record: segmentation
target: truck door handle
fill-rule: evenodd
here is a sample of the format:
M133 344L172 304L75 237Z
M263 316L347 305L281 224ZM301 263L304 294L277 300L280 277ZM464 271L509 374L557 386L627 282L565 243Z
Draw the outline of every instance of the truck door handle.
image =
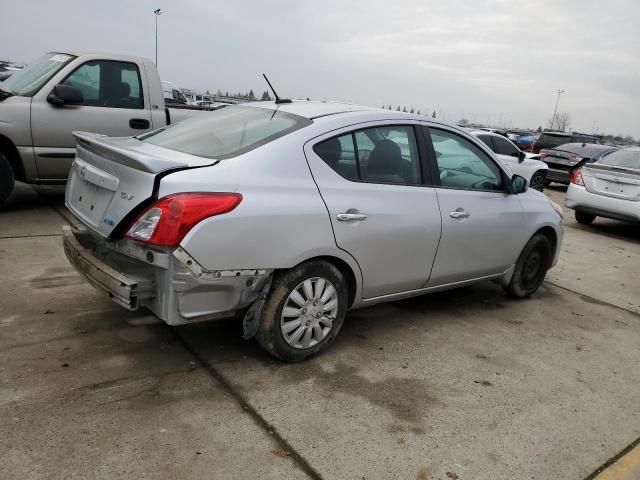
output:
M338 214L337 215L337 220L346 222L351 221L361 221L366 219L367 215L359 213L340 213Z
M470 216L470 214L463 209L459 207L456 211L450 212L450 217L456 219L462 219L466 218Z
M150 123L147 119L133 118L129 120L129 124L130 128L135 129L149 129L150 127Z

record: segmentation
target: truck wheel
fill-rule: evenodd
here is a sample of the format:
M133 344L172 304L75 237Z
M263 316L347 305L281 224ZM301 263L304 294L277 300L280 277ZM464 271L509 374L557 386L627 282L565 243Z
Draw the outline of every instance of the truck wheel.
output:
M13 190L15 185L14 173L8 160L1 152L0 155L0 207L9 196Z
M526 245L516 263L515 269L510 282L504 288L507 293L517 298L526 298L535 292L543 282L552 259L553 249L550 241L545 235L539 234L535 234Z
M542 192L544 190L545 182L545 175L544 171L536 171L532 176L529 184L532 189L535 189Z
M592 223L595 219L597 215L594 215L578 211L575 211L575 218L577 222L581 224L588 225Z
M300 362L327 348L337 336L346 315L348 298L347 286L343 274L332 264L323 260L313 260L301 264L290 270L277 273L263 308L258 330L255 337L263 348L277 358L286 362Z

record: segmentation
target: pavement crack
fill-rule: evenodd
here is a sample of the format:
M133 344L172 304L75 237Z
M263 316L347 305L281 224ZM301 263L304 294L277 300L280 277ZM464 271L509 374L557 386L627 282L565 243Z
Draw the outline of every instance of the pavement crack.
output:
M609 467L615 463L640 444L640 437L632 442L620 452L612 457L600 466L594 470L591 474L584 478L583 480L593 480L601 473Z
M598 299L594 297L577 291L572 289L565 286L560 285L546 279L543 283L547 283L556 287L570 292L579 295L588 299L592 300L592 303L599 304L612 307L619 310L629 313L635 316L640 318L640 313L618 305L616 305L605 300Z
M58 237L62 236L62 233L58 233L54 234L30 234L24 235L4 236L0 236L0 240L14 239L27 238L50 237Z
M275 427L266 420L249 402L241 393L236 390L223 374L207 363L199 354L176 330L167 325L167 327L177 339L184 347L220 385L224 391L238 403L242 410L248 414L261 429L262 429L278 443L281 449L291 452L290 458L294 461L295 464L313 480L322 480L322 476L309 463L278 431Z

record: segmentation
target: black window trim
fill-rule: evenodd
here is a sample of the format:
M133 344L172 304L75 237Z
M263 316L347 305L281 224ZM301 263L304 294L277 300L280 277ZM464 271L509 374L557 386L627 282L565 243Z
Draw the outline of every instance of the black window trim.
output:
M439 171L434 147L431 139L430 130L437 130L462 137L472 143L479 142L486 147L489 147L479 139L472 136L472 139L466 137L457 132L437 126L433 126L426 124L422 124L422 130L426 141L429 159L431 177L436 181L431 185L435 188L476 192L480 192L502 194L509 194L509 187L511 180L502 166L492 158L484 152L480 145L476 145L483 155L492 163L497 167L501 177L502 185L502 190L492 190L480 189L446 186L441 184Z
M419 187L432 187L431 173L429 167L427 148L424 136L421 133L422 128L421 124L413 123L395 122L393 123L382 123L374 125L366 124L352 125L350 129L322 139L316 142L312 146L313 151L319 158L323 159L316 151L316 146L326 141L350 135L353 143L358 179L351 179L344 176L325 162L329 168L346 181L357 183L400 186ZM419 183L402 183L361 180L357 142L355 136L356 133L364 130L386 127L407 127L412 128L417 147L419 174Z
M108 59L90 59L80 64L76 67L56 85L62 84L65 81L78 70L85 65L89 63L101 62L120 63L132 64L136 69L138 76L138 80L142 105L139 107L115 107L95 105L87 105L81 104L78 106L89 107L109 108L122 109L141 110L145 110L145 91L143 90L142 77L138 64L134 62L125 60L120 60Z

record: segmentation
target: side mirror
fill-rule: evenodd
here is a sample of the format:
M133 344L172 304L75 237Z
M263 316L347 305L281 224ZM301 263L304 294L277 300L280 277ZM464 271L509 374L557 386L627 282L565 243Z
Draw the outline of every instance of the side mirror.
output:
M55 86L52 92L48 95L47 100L50 103L55 106L74 105L83 104L84 98L82 91L76 87L60 84Z
M518 156L519 162L523 162L524 161L526 157L526 153L524 151L520 150L519 149Z
M527 190L528 184L527 180L523 177L519 175L513 175L511 178L509 193L514 194L518 194L523 193Z

